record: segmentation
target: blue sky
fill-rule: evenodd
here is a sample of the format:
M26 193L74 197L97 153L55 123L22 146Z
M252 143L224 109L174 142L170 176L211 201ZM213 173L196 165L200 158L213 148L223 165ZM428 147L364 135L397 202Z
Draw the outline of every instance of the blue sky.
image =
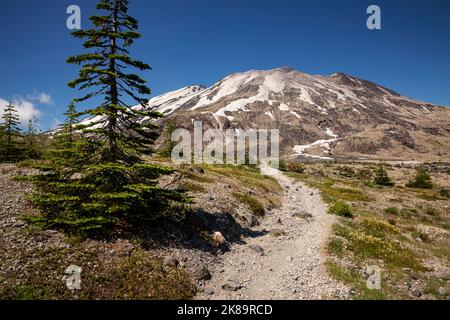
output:
M140 74L148 80L153 92L152 96L192 84L210 85L233 72L289 66L309 74L329 74L340 71L376 82L419 100L450 106L450 0L409 1L405 0L372 1L358 0L331 1L271 0L131 0L130 13L139 20L142 37L133 48L133 55L152 65L153 70ZM89 27L88 17L95 13L95 0L17 0L0 2L0 38L2 43L0 51L0 102L12 100L19 105L24 118L34 114L39 116L40 127L45 130L64 119L62 115L69 101L81 94L65 85L77 75L77 67L65 63L66 56L84 52L80 41L72 37L66 26L66 8L72 4L80 5L82 12L82 28ZM380 5L382 12L382 30L367 30L366 25L366 8L372 4Z

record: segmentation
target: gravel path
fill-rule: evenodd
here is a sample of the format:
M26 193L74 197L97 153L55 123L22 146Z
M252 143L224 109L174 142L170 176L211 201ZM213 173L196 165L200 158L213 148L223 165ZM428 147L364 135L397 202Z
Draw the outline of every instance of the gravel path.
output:
M345 286L334 281L327 275L324 264L326 260L325 247L333 224L336 218L326 213L327 208L318 191L307 187L282 174L280 170L264 167L261 173L274 177L284 189L283 206L270 212L255 231L260 231L261 235L243 239L245 243L233 245L230 252L225 253L222 257L222 263L211 270L212 280L205 284L203 293L198 294L198 299L279 299L283 300L294 299L345 299L348 295L348 290Z

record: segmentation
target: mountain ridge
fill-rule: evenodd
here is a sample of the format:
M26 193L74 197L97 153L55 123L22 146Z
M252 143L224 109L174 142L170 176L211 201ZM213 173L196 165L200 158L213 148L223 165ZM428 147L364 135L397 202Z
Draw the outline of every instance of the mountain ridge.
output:
M159 122L163 129L167 121L175 121L178 127L193 130L193 120L202 121L204 130L209 128L230 129L279 129L281 137L280 148L283 157L301 160L327 160L339 158L364 159L397 159L427 161L450 161L450 108L412 99L384 86L340 72L329 75L310 75L288 67L281 67L269 70L251 70L231 74L208 87L200 85L192 85L151 98L145 107L156 110L165 115ZM150 120L144 118L137 121L145 122Z
M204 121L205 128L270 129L279 128L282 136L282 154L286 157L309 159L357 158L377 158L415 160L449 160L450 108L412 99L384 86L340 72L329 75L311 75L286 67L268 70L252 70L231 74L207 88L197 85L182 88L189 92L181 98L173 100L173 92L153 98L149 102L148 107L156 109L166 115L162 123L170 119L175 119L178 125L189 129L193 119Z

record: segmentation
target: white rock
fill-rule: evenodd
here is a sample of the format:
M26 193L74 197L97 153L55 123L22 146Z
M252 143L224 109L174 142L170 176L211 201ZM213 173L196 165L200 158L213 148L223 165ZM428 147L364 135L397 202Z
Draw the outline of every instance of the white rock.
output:
M216 246L219 246L225 243L226 240L224 236L219 232L215 232L212 237L213 244Z

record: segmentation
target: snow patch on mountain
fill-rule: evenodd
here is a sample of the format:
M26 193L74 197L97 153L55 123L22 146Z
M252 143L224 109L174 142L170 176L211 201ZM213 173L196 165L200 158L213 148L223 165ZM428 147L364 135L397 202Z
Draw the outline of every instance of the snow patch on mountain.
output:
M331 128L326 128L325 133L332 138L330 139L321 139L309 144L302 145L298 145L294 146L293 150L294 152L294 156L300 156L324 160L333 160L333 158L325 156L321 156L309 154L305 152L314 147L318 147L322 148L324 153L330 153L331 149L330 144L338 140L338 136L333 132Z
M283 103L281 103L279 107L279 110L282 111L288 111L290 110L288 105L287 105Z
M203 92L200 99L197 104L189 109L192 111L202 107L216 102L223 98L233 94L239 89L254 79L259 76L259 72L255 71L251 71L240 74L236 74L229 76L225 78L220 82L214 85Z
M281 93L283 90L285 86L284 80L282 76L283 75L277 74L276 73L265 77L264 80L263 86L268 90L275 93Z
M299 119L301 119L301 117L298 113L294 111L290 111L291 115L292 114Z
M268 111L264 113L269 116L272 120L276 120L276 119L272 112Z
M226 112L249 111L246 106L258 102L267 102L270 106L275 102L270 99L271 93L281 93L285 87L283 79L281 75L274 73L264 77L264 81L262 85L259 85L257 94L251 97L233 101L226 106L222 108L215 113L216 116L225 116ZM219 96L223 98L223 92L221 91L227 92L227 95L231 94L232 90L237 91L237 83L244 85L261 74L257 73L258 74L249 75L244 78L234 79L227 85L225 90L221 90L215 97ZM280 105L280 110L289 110L286 104ZM189 110L196 110L202 102L201 99L198 104ZM275 119L272 113L271 118Z
M385 93L390 96L394 95L393 94L389 92L380 86L377 86L377 88Z
M185 103L194 97L202 93L205 88L197 85L185 87L184 88L164 94L158 96L149 100L148 105L150 107L157 108L158 111L165 114L169 114L175 111ZM138 107L134 107L139 110L139 105Z
M267 91L262 87L260 87L257 95L254 96L249 98L236 100L229 103L226 107L222 108L214 114L218 116L226 116L226 112L245 111L249 111L246 107L247 105L260 101L267 101L269 97Z
M338 138L338 135L337 135L333 132L331 128L326 128L326 129L325 133L329 136L335 139Z

